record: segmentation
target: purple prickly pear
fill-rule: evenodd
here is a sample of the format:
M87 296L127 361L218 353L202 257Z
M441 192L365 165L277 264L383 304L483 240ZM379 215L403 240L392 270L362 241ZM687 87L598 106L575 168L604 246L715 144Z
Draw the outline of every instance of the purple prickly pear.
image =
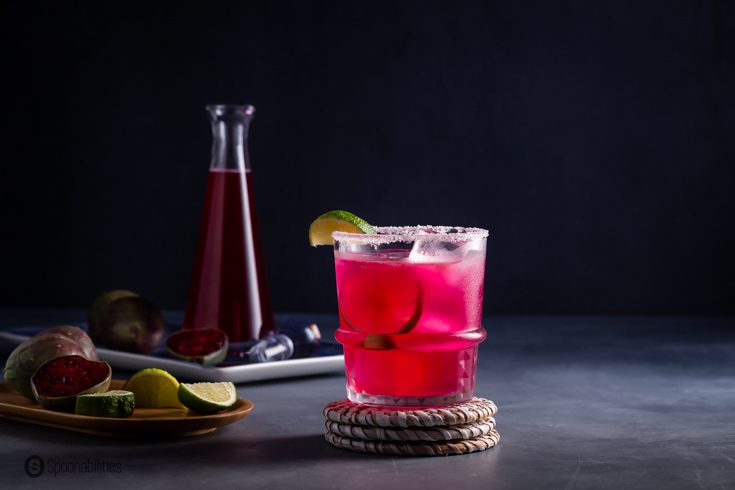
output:
M73 355L56 358L44 363L34 374L31 379L31 387L36 400L45 408L65 410L73 409L77 395L105 392L109 389L111 378L111 369L108 363L88 360L80 356Z
M66 336L77 343L82 349L84 353L83 356L89 360L96 361L99 359L98 358L95 346L92 340L85 331L78 327L66 325L49 328L38 334L58 333Z
M89 332L94 341L110 348L125 351L144 353L150 353L161 343L165 329L165 323L159 310L151 303L144 298L136 295L131 297L132 292L123 290L105 293L98 299L90 310L89 319Z
M58 357L70 355L79 355L86 358L91 355L93 360L98 360L96 351L87 349L71 337L70 332L65 333L42 331L16 347L7 359L4 371L4 376L11 386L26 397L35 401L30 384L30 380L35 371L45 362Z

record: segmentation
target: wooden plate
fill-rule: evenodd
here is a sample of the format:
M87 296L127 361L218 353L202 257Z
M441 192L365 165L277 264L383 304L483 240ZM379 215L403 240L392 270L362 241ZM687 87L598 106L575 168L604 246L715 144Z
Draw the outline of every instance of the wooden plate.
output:
M45 409L13 390L4 380L0 385L0 417L18 421L91 434L113 437L152 437L171 436L175 437L200 435L214 431L218 428L235 422L246 416L254 407L250 401L238 398L237 403L230 409L212 415L202 415L182 409L164 408L159 409L145 408L136 408L132 416L125 418L115 418L84 416ZM122 389L124 380L113 380L109 389Z

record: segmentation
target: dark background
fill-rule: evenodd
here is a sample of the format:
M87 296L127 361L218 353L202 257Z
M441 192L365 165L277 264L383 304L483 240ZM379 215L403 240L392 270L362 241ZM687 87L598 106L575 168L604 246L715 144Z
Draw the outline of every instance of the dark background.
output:
M258 107L250 138L256 194L273 303L279 311L335 311L331 251L307 246L307 228L313 217L332 208L350 209L375 224L446 224L490 228L485 310L492 313L719 314L734 313L735 225L735 2L650 2L233 2L136 8L116 2L85 7L71 3L5 2L0 12L4 89L0 190L2 202L0 307L85 307L103 290L130 287L167 308L183 308L201 212L211 141L205 103L250 103Z

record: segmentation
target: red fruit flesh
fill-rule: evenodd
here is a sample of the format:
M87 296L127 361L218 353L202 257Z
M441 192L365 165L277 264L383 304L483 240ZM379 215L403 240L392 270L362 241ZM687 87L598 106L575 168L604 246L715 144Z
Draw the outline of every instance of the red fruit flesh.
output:
M192 329L182 330L171 335L167 341L167 347L172 351L181 355L194 358L205 356L224 348L227 341L226 333L222 330L209 328L210 329Z
M87 355L84 348L72 338L60 333L49 333L42 331L18 346L11 354L6 362L4 374L7 381L18 391L31 400L35 400L31 385L31 379L36 370L46 361L59 357L71 355ZM94 356L96 360L96 350Z
M33 376L32 381L38 395L49 398L74 395L102 383L109 376L109 366L105 363L88 360L81 356L73 355L58 358L48 361L37 370Z

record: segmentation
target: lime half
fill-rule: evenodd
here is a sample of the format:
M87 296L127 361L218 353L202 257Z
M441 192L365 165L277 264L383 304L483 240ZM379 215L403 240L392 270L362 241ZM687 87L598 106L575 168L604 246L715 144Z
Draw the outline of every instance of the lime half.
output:
M124 385L123 389L134 393L136 406L142 408L184 408L179 400L178 395L179 382L172 375L165 371L157 368L147 368L133 374Z
M197 412L204 413L214 413L231 407L237 402L237 395L235 387L232 382L203 382L199 383L180 383L178 390L178 396L180 401L188 408Z
M333 210L321 215L312 222L309 229L309 241L311 246L328 245L333 245L334 242L331 236L332 232L337 231L352 233L376 234L375 229L366 221L347 211L341 210Z

